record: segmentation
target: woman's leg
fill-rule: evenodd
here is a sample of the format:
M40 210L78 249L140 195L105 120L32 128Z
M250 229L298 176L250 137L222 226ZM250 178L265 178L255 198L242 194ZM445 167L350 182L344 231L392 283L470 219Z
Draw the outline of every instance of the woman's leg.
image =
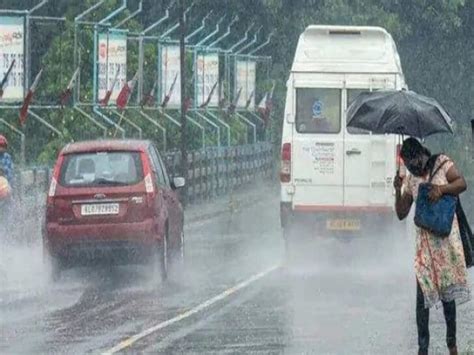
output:
M416 318L418 333L418 337L419 353L422 354L428 352L430 336L429 329L429 309L425 307L424 296L421 288L417 281L417 287L416 310Z
M447 328L446 339L447 344L448 348L452 348L456 347L456 307L454 300L450 302L443 302L443 310Z

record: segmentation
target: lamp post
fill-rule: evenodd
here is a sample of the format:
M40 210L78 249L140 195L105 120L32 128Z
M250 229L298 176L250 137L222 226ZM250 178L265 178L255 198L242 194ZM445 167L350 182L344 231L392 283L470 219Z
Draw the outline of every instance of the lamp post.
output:
M180 74L181 84L180 82L181 90L181 164L182 176L187 179L188 173L187 144L187 137L186 128L187 124L186 111L186 87L185 54L186 28L184 6L185 0L179 0L179 17L180 39ZM185 184L183 192L184 202L186 205L187 197L187 189Z

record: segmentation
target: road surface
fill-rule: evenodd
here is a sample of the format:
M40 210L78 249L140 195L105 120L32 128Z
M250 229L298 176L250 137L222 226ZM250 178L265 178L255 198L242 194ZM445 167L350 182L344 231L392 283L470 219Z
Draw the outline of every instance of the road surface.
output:
M0 354L49 353L171 353L348 354L416 354L415 301L415 284L412 267L413 241L400 237L399 241L381 253L371 235L364 240L307 240L295 259L286 264L278 219L278 197L262 197L260 202L248 207L241 206L240 211L189 224L186 229L187 257L185 265L172 273L169 281L158 286L144 267L89 268L67 271L60 283L53 285L46 282L39 246L2 246L0 266L1 287L0 296ZM460 350L474 352L474 300L458 307L458 340ZM443 310L437 309L431 315L432 353L445 354ZM472 270L470 282L474 286Z

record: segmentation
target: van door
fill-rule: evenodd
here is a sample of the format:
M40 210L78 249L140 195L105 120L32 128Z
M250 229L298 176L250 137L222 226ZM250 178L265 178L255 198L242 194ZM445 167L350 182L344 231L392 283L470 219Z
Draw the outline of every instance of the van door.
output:
M341 206L343 202L343 142L344 134L342 124L342 88L296 87L295 92L295 119L292 142L292 180L295 188L293 200L295 209L308 209L331 206Z
M395 137L387 135L374 135L367 131L347 127L346 123L345 110L344 111L344 174L344 206L392 206L392 188L390 178L394 175L395 153ZM363 89L352 89L348 88L345 92L346 101L344 105L346 107L355 99L360 92L370 90L369 88Z

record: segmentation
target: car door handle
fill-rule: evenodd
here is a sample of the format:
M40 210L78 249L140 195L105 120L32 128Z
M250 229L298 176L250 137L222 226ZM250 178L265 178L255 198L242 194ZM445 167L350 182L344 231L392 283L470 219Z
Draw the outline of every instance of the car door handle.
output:
M360 155L362 152L358 149L354 148L350 150L347 150L346 153L348 155Z

